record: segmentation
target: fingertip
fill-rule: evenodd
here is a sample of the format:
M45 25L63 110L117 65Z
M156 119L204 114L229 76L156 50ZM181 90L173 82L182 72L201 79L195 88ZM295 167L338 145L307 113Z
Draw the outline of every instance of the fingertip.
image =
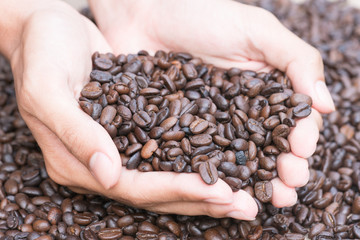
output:
M297 194L294 188L287 186L278 178L274 178L276 179L271 180L271 182L273 186L273 191L272 204L276 207L278 208L287 207L293 206L297 201Z
M284 153L280 154L277 160L277 168L278 174L280 178L287 186L292 187L299 187L303 186L308 182L309 178L308 161L305 159L296 156L290 153Z
M110 158L105 154L101 152L95 152L91 157L89 161L89 169L92 174L99 183L107 190L108 190L114 186L118 182L120 175L121 167L117 162Z
M301 119L296 122L296 126L290 133L288 137L289 142L291 147L291 152L295 155L303 158L307 158L311 156L315 151L317 142L319 138L319 132L318 123L311 114L308 118Z
M333 111L335 111L335 105L330 93L324 81L320 81L320 80L315 82L315 91L316 95L312 98L315 98L314 104L314 108L316 108L319 112L324 113L329 113Z
M234 194L234 207L237 209L228 213L227 216L230 217L237 219L250 221L255 219L258 212L258 207L254 199L246 192L242 190L239 191L235 193Z

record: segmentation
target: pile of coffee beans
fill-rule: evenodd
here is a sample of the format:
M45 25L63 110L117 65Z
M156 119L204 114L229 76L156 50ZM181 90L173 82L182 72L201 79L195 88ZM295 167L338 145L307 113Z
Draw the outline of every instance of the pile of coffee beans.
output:
M260 239L264 240L293 239L360 239L360 85L360 11L349 7L342 1L327 1L317 0L298 5L286 0L247 0L252 3L272 11L287 27L319 49L324 58L326 79L337 109L333 114L323 115L324 125L315 154L309 159L310 171L310 180L307 185L297 190L299 198L296 206L278 209L269 204L258 201L259 213L254 221L247 222L228 218L218 219L201 216L195 217L176 215L163 215L129 207L99 196L77 194L49 179L44 164L43 157L35 141L18 112L10 66L4 59L0 58L0 240L29 239L200 239Z
M272 185L269 181L277 176L276 167L276 156L282 152L290 152L290 146L287 137L299 118L307 117L311 112L312 99L308 96L292 92L289 79L282 73L275 70L270 73L259 73L233 68L226 70L217 68L187 53L178 53L157 51L153 58L145 50L135 54L115 56L111 53L103 54L95 53L92 58L94 68L90 75L91 80L81 91L80 105L84 111L105 128L113 139L120 153L124 153L128 158L124 163L128 169L136 169L144 171L198 172L206 184L215 184L219 177L229 184L233 190L248 189L262 202L270 202L272 195Z

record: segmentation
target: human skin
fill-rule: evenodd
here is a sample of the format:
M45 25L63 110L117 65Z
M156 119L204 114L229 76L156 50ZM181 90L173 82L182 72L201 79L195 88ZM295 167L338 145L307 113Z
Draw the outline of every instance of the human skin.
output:
M283 28L271 15L264 11L228 2L213 1L213 9L227 12L219 23L213 18L205 21L208 12L202 13L204 17L192 19L195 15L187 7L191 3L184 1L184 6L172 1L163 2L149 15L150 6L147 2L135 1L141 9L127 2L105 1L99 7L100 1L91 2L97 19L105 19L99 25L102 33L90 22L67 5L59 1L33 0L6 1L2 0L0 6L3 16L0 22L0 35L3 40L0 44L0 50L11 62L14 75L17 98L20 113L28 125L42 150L48 174L55 182L67 186L80 193L98 193L126 204L158 212L192 215L207 215L215 217L230 217L249 220L253 219L257 212L257 207L253 199L243 191L235 193L221 180L211 186L205 184L197 174L179 174L171 172L157 172L141 173L135 170L128 170L121 166L121 159L117 150L107 132L80 109L78 101L82 87L88 82L91 69L91 54L96 51L102 52L129 53L144 49L154 51L158 49L182 51L187 51L219 66L224 67L236 66L244 69L267 70L272 66L287 72L296 91L308 94L313 97L315 111L307 118L299 121L289 137L293 153L279 156L278 172L281 179L274 180L274 193L273 204L280 207L295 204L296 194L294 187L304 185L308 179L307 163L305 159L313 153L318 136L321 119L318 112L330 112L334 107L326 88L318 89L314 86L325 86L316 82L323 82L322 65L318 52ZM273 29L278 37L272 35L265 41L258 41L263 36L257 31L252 31L256 22ZM245 24L241 22L241 14L248 14L249 10L255 22ZM174 24L183 21L182 26L193 26L187 29L181 26L174 32ZM162 16L168 8L177 10L170 16ZM128 34L112 36L114 28ZM152 21L145 23L139 20L147 15ZM212 26L201 33L195 31L206 26ZM297 171L297 179L287 173ZM228 16L239 17L239 21L234 21ZM115 15L121 16L122 21L117 22ZM164 17L168 17L169 21L160 21ZM206 10L212 12L212 8L206 6ZM198 3L205 3L196 0L195 10ZM138 18L137 14L148 14ZM228 27L221 27L225 23L229 23ZM126 13L118 15L126 9ZM113 10L108 12L111 5Z

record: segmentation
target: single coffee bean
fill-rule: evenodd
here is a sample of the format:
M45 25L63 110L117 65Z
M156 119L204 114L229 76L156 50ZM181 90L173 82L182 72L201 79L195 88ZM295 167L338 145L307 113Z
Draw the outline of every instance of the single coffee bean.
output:
M192 146L197 147L206 146L211 144L212 143L212 139L211 135L207 134L199 134L190 137L190 142Z
M305 103L309 105L310 106L312 106L312 100L309 96L302 94L298 93L294 93L290 98L290 102L293 107L295 107L299 104L301 103Z
M89 83L85 85L81 92L81 96L91 99L95 99L100 97L101 96L103 92L101 86L99 82L89 82Z
M311 112L311 106L306 103L301 103L299 104L295 107L293 109L293 114L295 117L302 118L309 116Z
M216 183L218 179L218 174L215 165L207 161L200 164L199 168L199 172L201 177L204 181L206 183L211 185Z
M255 183L254 190L255 188L255 194L258 199L262 202L265 203L271 201L272 197L273 190L272 185L272 183L268 181L261 181L263 182L259 182Z
M146 159L150 158L155 151L158 147L158 146L157 142L153 139L150 139L142 148L141 153L141 157L145 159Z

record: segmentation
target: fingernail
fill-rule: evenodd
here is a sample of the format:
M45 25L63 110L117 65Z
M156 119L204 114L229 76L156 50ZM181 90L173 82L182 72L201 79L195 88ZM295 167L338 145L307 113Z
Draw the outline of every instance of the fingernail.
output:
M315 86L316 92L320 100L326 104L326 106L330 107L330 108L333 112L335 109L335 105L326 85L325 82L321 81L317 81L315 84Z
M90 170L92 174L100 184L102 184L105 189L109 189L113 185L114 181L112 174L111 174L113 170L113 163L109 157L105 154L100 152L96 152L91 156L89 164Z
M227 214L227 218L228 217L236 219L251 221L256 219L254 218L256 217L248 216L244 213L240 211L232 211Z

